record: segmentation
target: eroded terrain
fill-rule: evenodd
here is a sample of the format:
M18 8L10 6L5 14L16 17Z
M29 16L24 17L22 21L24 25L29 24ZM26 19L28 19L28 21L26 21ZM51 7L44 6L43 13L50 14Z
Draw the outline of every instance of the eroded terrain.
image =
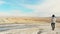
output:
M60 23L56 23L56 27L54 31L51 30L51 28L50 23L43 23L45 24L41 23L43 24L7 24L3 25L5 24L1 25L0 26L0 34L60 34L60 24L59 26Z

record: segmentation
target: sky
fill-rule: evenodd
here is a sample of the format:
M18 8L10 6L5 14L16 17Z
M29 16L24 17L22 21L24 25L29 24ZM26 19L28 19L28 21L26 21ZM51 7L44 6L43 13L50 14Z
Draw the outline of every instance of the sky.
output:
M24 17L24 16L27 17L49 17L53 14L57 15L55 16L60 16L60 0L0 0L0 16L11 16Z

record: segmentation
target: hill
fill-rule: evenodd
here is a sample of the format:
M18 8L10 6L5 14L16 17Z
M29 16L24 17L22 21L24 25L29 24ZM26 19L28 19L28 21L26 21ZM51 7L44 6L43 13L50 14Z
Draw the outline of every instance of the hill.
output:
M21 23L42 23L42 22L46 23L50 23L51 22L51 18L49 17L0 17L0 24L9 23L18 23L16 24ZM57 18L57 22L60 22L60 18Z

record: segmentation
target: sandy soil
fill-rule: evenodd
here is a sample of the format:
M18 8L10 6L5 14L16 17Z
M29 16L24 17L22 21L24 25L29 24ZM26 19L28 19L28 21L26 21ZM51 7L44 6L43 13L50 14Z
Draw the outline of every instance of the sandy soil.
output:
M43 23L45 24L41 23L43 24L12 24L0 25L0 34L60 34L60 23L56 23L56 27L54 31L51 30L51 28L50 23Z

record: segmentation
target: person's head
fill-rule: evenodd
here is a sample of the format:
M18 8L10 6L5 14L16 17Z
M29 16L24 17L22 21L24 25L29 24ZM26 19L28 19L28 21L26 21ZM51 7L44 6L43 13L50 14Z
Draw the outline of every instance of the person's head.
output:
M52 16L53 17L55 17L54 13Z

